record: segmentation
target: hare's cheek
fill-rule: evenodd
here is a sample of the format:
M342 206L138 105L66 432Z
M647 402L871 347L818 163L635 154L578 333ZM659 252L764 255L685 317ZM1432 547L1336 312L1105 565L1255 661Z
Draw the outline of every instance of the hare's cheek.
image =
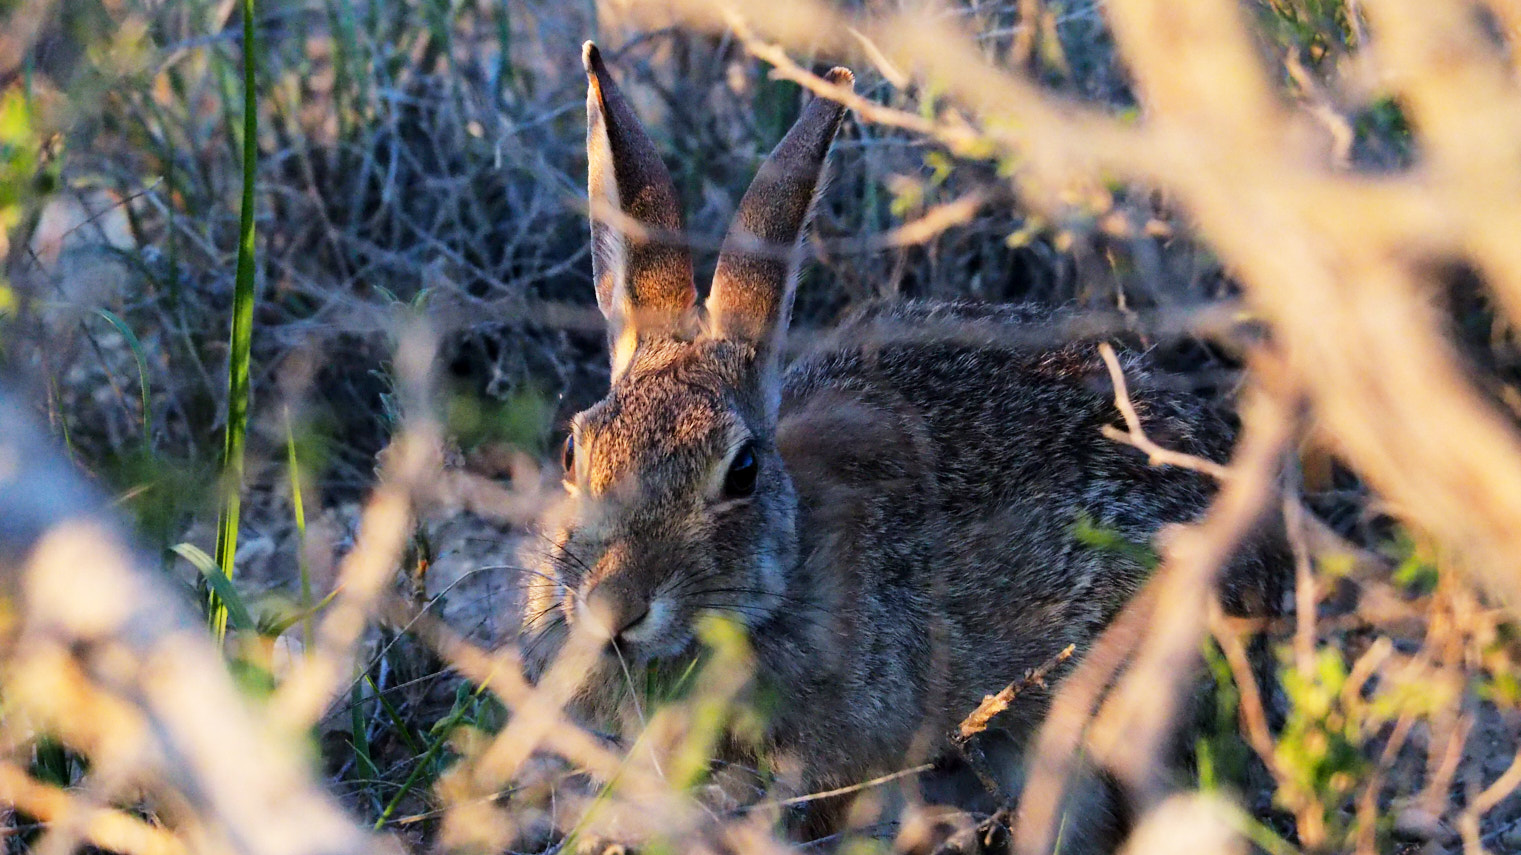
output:
M780 594L784 589L786 577L786 569L778 556L773 552L768 551L762 554L757 561L755 569L757 586L760 590L773 596Z

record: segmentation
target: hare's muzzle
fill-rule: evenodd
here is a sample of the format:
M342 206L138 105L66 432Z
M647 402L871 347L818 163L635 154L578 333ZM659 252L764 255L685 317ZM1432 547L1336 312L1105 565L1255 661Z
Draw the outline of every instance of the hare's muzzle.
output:
M621 647L654 637L668 617L670 610L669 604L611 582L605 581L595 585L578 599L577 616L587 629L600 637Z

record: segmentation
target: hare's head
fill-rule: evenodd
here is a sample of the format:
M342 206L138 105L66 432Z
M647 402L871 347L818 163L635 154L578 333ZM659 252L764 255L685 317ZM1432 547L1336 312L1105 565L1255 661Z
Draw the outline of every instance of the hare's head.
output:
M707 301L699 306L677 195L665 167L591 42L582 54L588 78L588 144L593 268L598 306L607 319L613 381L606 397L574 418L563 450L565 498L546 526L548 556L530 602L528 630L577 623L615 644L624 655L643 660L676 656L691 645L693 619L704 610L723 610L754 626L776 611L797 549L794 522L796 499L775 444L783 340L792 305L801 235L817 191L827 151L845 113L841 104L815 98L761 168L740 205L723 246ZM835 84L850 84L851 74L841 67L828 73Z

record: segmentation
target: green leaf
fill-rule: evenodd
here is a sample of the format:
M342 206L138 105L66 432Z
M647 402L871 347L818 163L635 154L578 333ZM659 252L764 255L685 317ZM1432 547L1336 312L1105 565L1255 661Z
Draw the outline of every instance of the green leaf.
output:
M202 549L190 543L180 543L171 547L172 551L192 564L204 575L214 594L226 609L226 614L234 628L247 631L256 629L256 623L239 593L216 561Z

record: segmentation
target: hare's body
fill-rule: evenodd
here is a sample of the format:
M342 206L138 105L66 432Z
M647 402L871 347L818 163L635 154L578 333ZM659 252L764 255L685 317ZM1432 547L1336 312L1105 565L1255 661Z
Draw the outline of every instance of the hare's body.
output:
M705 306L698 307L687 253L662 234L678 234L682 220L668 175L592 47L586 50L594 271L599 306L608 319L614 378L607 397L575 418L565 447L566 498L546 521L541 569L531 582L524 624L530 664L541 668L571 632L591 633L608 650L582 688L589 707L621 707L631 667L679 667L697 651L694 624L704 612L727 613L747 626L760 680L773 697L766 739L779 754L795 759L803 787L829 787L901 767L916 750L932 756L977 702L1072 643L1083 649L1146 577L1144 550L1163 526L1197 517L1213 486L1192 470L1152 467L1141 452L1102 436L1101 427L1120 422L1104 364L1091 344L1033 347L1046 318L1035 310L930 303L868 309L784 372L779 359L795 285L797 243L843 108L815 99L768 160L739 207ZM1127 356L1137 410L1151 438L1177 450L1222 460L1231 431L1194 396L1151 387L1139 357ZM1019 742L1043 713L1043 695L1023 698L999 724ZM1083 527L1117 536L1118 548L1082 536ZM836 68L829 79L848 85L850 73Z
M846 326L836 344L800 359L785 375L777 441L798 495L798 560L789 580L788 600L807 605L782 611L751 632L764 675L790 690L774 727L777 742L810 759L818 784L838 784L901 765L915 740L932 752L978 702L1073 643L1082 650L1143 582L1148 568L1135 555L1082 540L1083 525L1135 544L1149 544L1162 526L1194 518L1208 502L1211 484L1195 472L1149 466L1144 454L1102 436L1101 426L1120 423L1104 364L1091 344L1043 350L996 343L996 325L984 345L922 333L918 322L967 307L914 304ZM1133 395L1151 433L1176 449L1219 459L1230 432L1192 396L1146 388L1143 381ZM1043 711L1044 699L1032 693L1001 724L1018 737L1027 733Z

